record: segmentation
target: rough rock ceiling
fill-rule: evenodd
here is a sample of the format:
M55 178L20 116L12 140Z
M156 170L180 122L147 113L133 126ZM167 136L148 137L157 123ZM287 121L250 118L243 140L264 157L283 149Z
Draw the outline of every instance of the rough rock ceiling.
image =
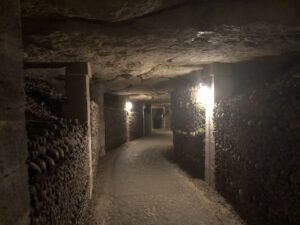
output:
M240 62L262 56L272 56L290 52L296 52L300 50L300 1L295 0L239 1L205 1L201 3L190 2L182 1L161 0L99 1L94 0L76 1L67 0L61 1L49 1L23 0L23 16L25 61L32 62L54 62L89 61L93 64L94 77L104 82L108 90L120 93L149 94L155 92L159 95L164 94L155 88L157 84L175 77L201 70L204 65L216 62Z
M22 11L23 17L33 18L31 17L40 18L81 18L91 20L115 22L127 20L158 11L190 1L191 0L74 0L21 0L22 4Z

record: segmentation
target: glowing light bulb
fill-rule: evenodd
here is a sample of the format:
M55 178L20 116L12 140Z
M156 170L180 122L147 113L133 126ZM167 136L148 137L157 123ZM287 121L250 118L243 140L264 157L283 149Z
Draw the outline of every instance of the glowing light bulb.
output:
M131 102L127 101L125 104L125 109L128 113L131 112L132 107L133 109L133 104Z
M198 103L201 103L205 105L206 106L207 106L211 103L212 95L212 91L206 86L202 86L200 85L197 92L196 99Z

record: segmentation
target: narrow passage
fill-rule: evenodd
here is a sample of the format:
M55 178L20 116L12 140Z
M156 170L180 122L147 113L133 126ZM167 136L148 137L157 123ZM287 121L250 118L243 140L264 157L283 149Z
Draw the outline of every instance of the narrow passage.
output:
M170 158L172 151L172 137L170 132L166 131L160 131L155 133L151 136L133 141L110 153L102 161L96 186L94 219L94 223L98 225L189 225L237 225L242 223L227 205L224 200L202 182L191 178L180 169Z

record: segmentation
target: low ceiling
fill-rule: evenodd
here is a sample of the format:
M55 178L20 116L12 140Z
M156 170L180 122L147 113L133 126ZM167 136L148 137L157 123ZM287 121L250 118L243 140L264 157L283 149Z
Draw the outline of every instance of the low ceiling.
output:
M225 63L246 61L263 56L275 56L300 50L300 1L296 0L251 0L226 0L196 1L174 0L96 0L22 0L24 37L25 61L30 62L60 62L87 61L92 63L94 78L104 83L108 91L120 94L131 94L133 98L142 98L146 99L153 95L159 98L165 96L166 91L159 88L160 84L176 77L201 71L205 65L217 62Z

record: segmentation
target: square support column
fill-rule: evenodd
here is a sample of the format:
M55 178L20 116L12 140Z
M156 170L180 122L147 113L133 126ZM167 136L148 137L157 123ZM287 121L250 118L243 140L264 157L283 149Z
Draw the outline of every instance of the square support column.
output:
M30 210L29 185L26 161L28 157L27 140L25 116L25 103L24 82L23 59L20 5L20 1L14 0L1 1L0 14L0 57L1 61L0 66L0 154L0 225L27 225L31 222L29 218Z
M93 161L93 165L94 171L96 168L98 163L99 157L101 157L105 155L105 131L104 110L104 94L105 90L103 84L97 81L94 81L91 85L91 129L92 143Z
M91 68L90 63L79 62L77 63L73 63L69 64L66 70L66 95L68 100L67 104L64 109L65 114L68 118L73 119L78 119L82 123L86 123L87 125L88 146L89 164L89 172L90 194L90 198L92 197L93 181L92 153L91 140L91 129L90 106L90 88Z
M210 89L211 95L208 103L206 106L206 111L205 142L205 181L210 185L214 187L215 185L215 148L214 127L214 123L213 119L214 105L215 96L214 83L214 75L211 74L211 85Z
M91 71L89 63L72 63L67 67L66 72L66 93L68 100L67 106L65 108L65 113L68 118L73 119L77 119L81 122L86 122L90 123L90 89L89 80L91 76Z
M150 135L152 132L152 108L151 104L145 104L144 115L145 131L145 135Z

